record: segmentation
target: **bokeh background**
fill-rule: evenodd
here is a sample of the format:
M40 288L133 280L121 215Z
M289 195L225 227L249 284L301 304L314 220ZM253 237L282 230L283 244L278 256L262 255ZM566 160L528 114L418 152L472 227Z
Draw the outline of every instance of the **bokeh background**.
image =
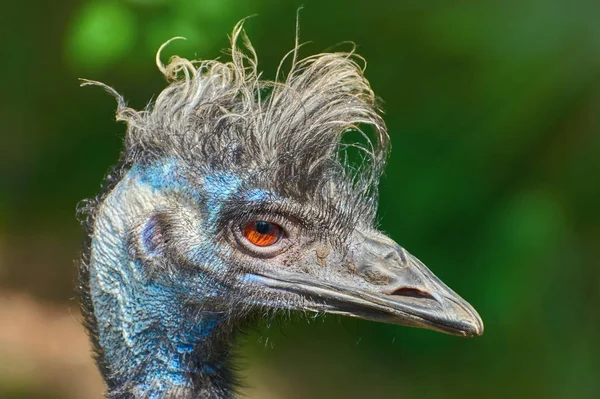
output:
M418 257L479 310L487 327L483 337L467 340L426 331L333 317L263 325L240 342L248 398L545 398L600 398L600 4L596 1L548 0L458 1L386 0L302 0L301 27L302 55L319 52L346 41L353 41L368 62L367 74L384 107L394 150L381 189L381 227ZM118 157L125 127L114 121L115 101L98 89L78 88L78 77L104 81L123 93L133 107L142 108L165 84L153 61L158 46L172 36L186 36L189 40L175 42L165 51L165 58L176 53L193 58L218 58L236 21L257 13L246 25L266 76L272 79L279 60L293 46L296 11L301 2L214 0L128 0L2 2L0 25L0 398L101 398L102 383L91 362L74 292L75 265L83 235L74 216L77 201L95 195L106 172Z

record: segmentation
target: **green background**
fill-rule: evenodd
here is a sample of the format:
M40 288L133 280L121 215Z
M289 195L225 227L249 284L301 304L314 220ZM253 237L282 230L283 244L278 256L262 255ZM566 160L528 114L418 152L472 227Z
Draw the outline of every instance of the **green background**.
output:
M304 57L347 41L355 42L368 63L366 74L382 102L392 141L392 155L381 188L380 216L382 229L428 265L442 279L479 309L487 330L481 338L463 339L426 331L333 317L311 321L299 319L261 326L244 339L240 347L244 393L253 398L599 398L600 392L600 4L594 1L545 0L469 1L336 0L324 1L150 0L36 1L3 3L0 15L0 298L0 398L99 398L97 384L76 384L80 370L91 370L87 348L78 349L63 329L54 339L49 336L56 321L66 316L73 334L81 334L74 291L75 265L82 237L74 212L78 200L96 195L105 172L117 161L125 127L114 122L115 101L99 89L79 88L78 77L103 81L123 93L133 107L140 109L166 85L153 63L157 47L172 36L188 37L169 46L162 59L176 53L189 58L215 59L228 44L227 35L238 20L257 13L245 24L267 78L273 78L279 60L293 47L296 9L304 3L300 18ZM63 368L67 353L82 362Z

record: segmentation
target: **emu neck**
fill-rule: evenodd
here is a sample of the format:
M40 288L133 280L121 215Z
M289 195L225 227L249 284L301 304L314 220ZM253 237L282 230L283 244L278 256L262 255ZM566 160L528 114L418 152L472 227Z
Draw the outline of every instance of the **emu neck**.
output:
M136 173L130 172L108 195L97 212L91 246L89 269L89 286L96 325L100 364L109 389L108 398L188 398L199 397L218 398L229 397L229 380L227 360L231 331L217 313L203 306L203 295L208 300L212 290L210 283L205 287L192 286L184 281L174 282L162 273L154 273L132 250L131 239L136 234L135 223L161 205L164 198L141 180ZM189 292L194 292L194 305L188 302Z

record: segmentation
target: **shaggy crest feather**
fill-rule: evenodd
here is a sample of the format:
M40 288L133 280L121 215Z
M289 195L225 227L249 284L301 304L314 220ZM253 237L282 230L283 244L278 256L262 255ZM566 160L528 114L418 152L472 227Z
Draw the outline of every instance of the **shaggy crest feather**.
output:
M375 105L375 97L359 63L362 59L353 52L324 53L297 60L298 43L288 55L293 54L292 67L283 81L261 80L255 51L244 31L242 21L235 26L231 38L231 60L227 62L215 60L192 61L175 55L166 66L160 60L161 52L174 38L162 45L157 54L157 66L170 84L160 93L155 102L140 112L128 107L122 97L113 89L101 83L86 80L83 84L101 85L118 100L117 119L128 124L123 164L146 163L167 156L177 157L192 170L206 167L245 175L257 186L277 187L282 194L300 199L310 197L318 209L326 211L335 208L344 210L336 218L339 228L358 215L370 221L375 216L377 182L384 167L389 145L389 139L385 125ZM365 144L342 144L342 136L349 131L359 132L365 139ZM358 148L360 160L352 164L348 161L347 148ZM374 137L373 141L362 129L367 126ZM238 46L241 39L245 52Z

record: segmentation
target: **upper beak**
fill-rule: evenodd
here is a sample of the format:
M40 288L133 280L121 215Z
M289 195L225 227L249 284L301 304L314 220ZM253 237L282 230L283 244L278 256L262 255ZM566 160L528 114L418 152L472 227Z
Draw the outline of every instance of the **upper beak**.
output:
M361 234L355 239L355 245L352 256L358 274L371 284L371 288L366 292L355 292L355 296L372 303L355 316L397 324L421 327L452 334L466 336L478 336L483 334L484 327L482 319L473 307L439 279L418 259L387 237L379 233ZM366 308L376 308L384 312L371 313Z
M291 274L274 276L254 276L253 280L274 289L297 294L309 299L315 306L308 305L307 310L322 311L395 324L421 327L456 335L469 336L480 336L484 329L482 320L474 308L440 280L421 262L383 234L375 232L367 235L362 233L355 235L351 247L349 264L354 274L349 278L345 278L343 283L314 278L308 275Z

